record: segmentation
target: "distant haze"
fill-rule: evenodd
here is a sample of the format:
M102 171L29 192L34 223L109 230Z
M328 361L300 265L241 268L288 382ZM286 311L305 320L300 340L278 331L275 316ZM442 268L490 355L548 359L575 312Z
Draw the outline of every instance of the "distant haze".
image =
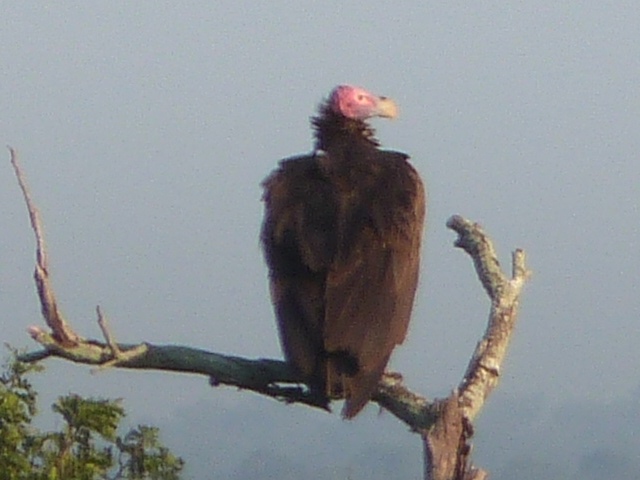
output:
M260 182L283 157L311 150L310 116L335 83L350 82L395 99L401 109L398 121L374 121L383 146L408 152L430 190L421 282L409 338L392 359L391 368L403 373L410 388L431 398L447 394L459 381L475 343L484 330L489 305L467 257L452 246L454 235L443 226L450 215L458 213L482 224L494 239L506 269L513 248L524 247L534 274L524 293L519 322L500 385L476 425L475 460L497 480L633 478L638 473L640 366L640 241L639 82L640 76L639 5L629 2L395 2L386 5L330 2L189 2L61 2L46 5L36 2L3 2L0 36L0 130L4 143L16 147L44 220L54 281L63 311L82 336L99 337L93 311L98 302L108 315L118 341L183 344L250 357L281 357L258 238L262 214ZM353 423L302 407L282 405L250 393L208 386L205 378L149 372L111 371L92 376L86 367L51 360L35 382L42 395L43 424L53 423L47 404L66 392L123 398L131 425L144 422L160 425L166 442L188 461L188 479L335 479L422 478L420 440L392 417L371 405ZM24 329L41 321L32 278L34 240L7 153L0 174L0 308L3 313L1 342L35 349Z

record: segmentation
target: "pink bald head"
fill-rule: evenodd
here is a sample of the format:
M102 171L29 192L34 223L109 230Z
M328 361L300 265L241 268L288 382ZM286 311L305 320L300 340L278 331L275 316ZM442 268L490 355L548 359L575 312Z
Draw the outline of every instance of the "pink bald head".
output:
M380 97L373 94L362 88L349 85L339 85L334 89L330 95L330 104L333 111L351 119L358 120L363 120L377 116L389 118L395 118L397 114L397 108L394 102L390 99L386 97Z

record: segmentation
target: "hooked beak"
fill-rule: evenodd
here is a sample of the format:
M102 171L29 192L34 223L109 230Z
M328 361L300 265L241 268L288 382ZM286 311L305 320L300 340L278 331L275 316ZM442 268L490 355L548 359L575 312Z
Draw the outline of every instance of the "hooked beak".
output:
M378 101L376 106L373 112L372 111L372 116L377 116L385 118L394 119L398 116L398 108L394 101L387 97L378 97Z

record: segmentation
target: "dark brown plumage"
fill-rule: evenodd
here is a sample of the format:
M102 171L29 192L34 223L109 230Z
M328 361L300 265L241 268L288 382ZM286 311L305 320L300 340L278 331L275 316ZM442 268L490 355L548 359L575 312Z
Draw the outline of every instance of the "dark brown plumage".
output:
M373 394L395 346L404 340L410 318L418 277L420 247L425 211L425 193L419 177L403 153L381 150L372 129L364 120L373 116L395 117L395 103L383 97L377 97L358 87L338 86L313 119L317 148L313 154L285 159L263 183L266 212L261 238L270 274L271 293L277 318L281 342L286 359L294 365L306 379L311 388L333 398L345 398L344 417L352 418L364 407Z

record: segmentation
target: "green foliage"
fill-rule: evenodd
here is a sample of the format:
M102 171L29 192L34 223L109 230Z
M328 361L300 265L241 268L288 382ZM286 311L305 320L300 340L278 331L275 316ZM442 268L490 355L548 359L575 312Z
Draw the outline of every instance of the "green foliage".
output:
M122 438L118 438L116 443L120 452L120 463L124 478L135 479L156 478L166 480L178 480L180 472L184 465L184 461L179 457L175 456L159 442L159 430L154 427L140 425L135 429L131 430Z
M0 377L0 480L25 478L23 473L30 471L33 447L37 442L36 436L32 434L30 426L31 420L36 413L36 394L31 384L24 376L28 373L42 369L40 367L19 363L15 359L10 361L5 365L3 373Z
M0 480L179 480L185 462L174 455L160 442L158 428L140 425L122 436L118 436L118 426L126 414L119 400L85 398L72 394L61 397L52 407L54 412L62 416L64 423L59 432L40 432L30 425L37 412L36 406L37 394L26 377L33 372L43 370L40 366L23 364L13 358L4 366L4 372L0 377Z

